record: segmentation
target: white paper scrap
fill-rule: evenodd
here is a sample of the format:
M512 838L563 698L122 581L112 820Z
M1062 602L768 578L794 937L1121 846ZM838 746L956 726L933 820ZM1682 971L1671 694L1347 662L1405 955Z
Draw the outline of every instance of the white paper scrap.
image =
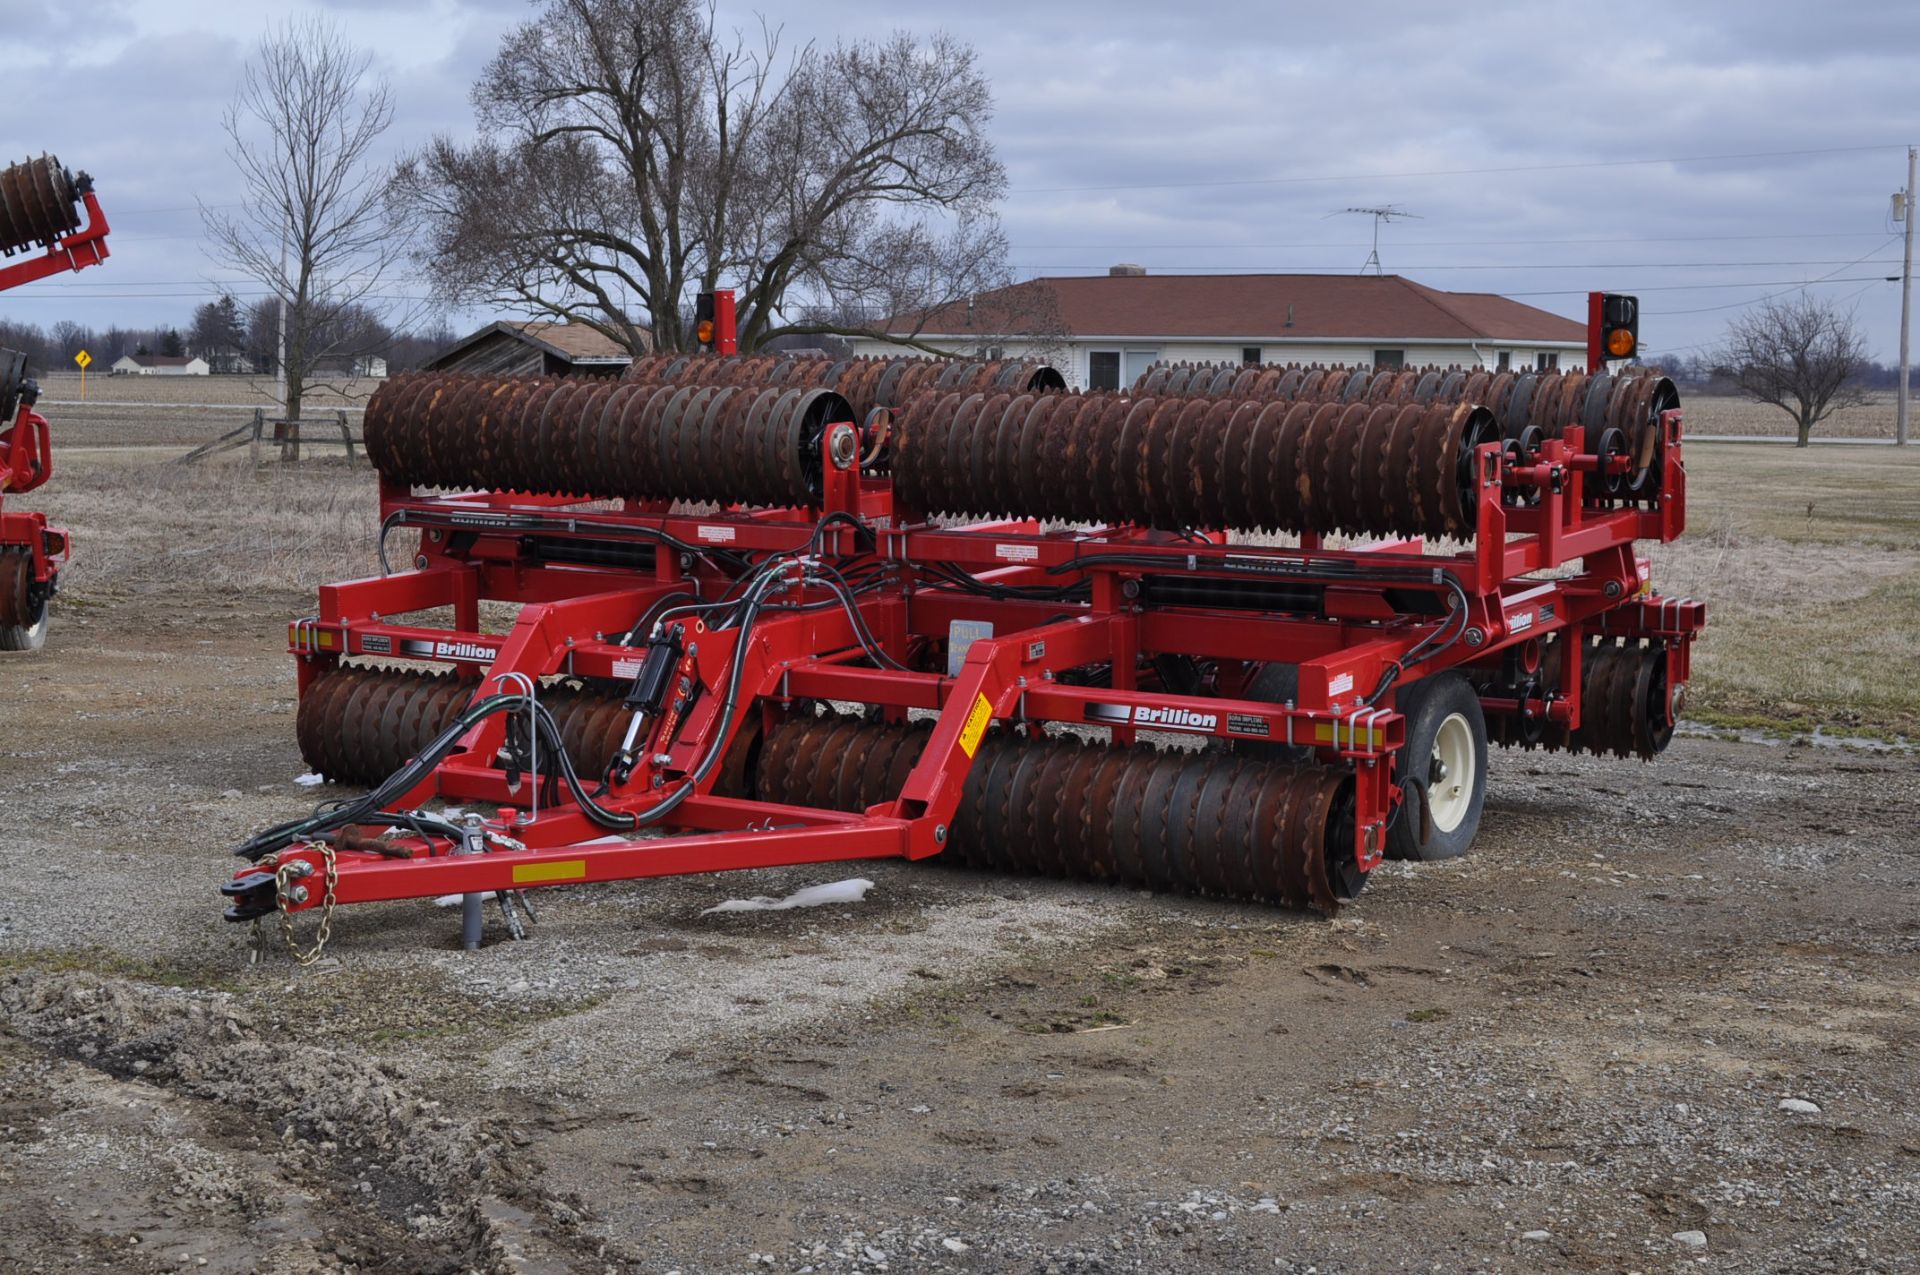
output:
M874 883L864 878L855 878L831 883L807 887L781 899L759 896L753 898L729 900L703 911L701 915L732 912L784 910L862 901Z

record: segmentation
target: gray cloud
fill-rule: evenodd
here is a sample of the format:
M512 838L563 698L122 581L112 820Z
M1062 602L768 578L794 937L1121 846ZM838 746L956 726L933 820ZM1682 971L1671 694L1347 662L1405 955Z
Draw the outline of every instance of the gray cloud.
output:
M1899 254L1886 213L1914 126L1910 92L1920 8L1880 1L1813 7L1788 3L1616 4L1584 34L1570 9L1496 2L1461 11L1410 3L1310 7L1246 2L1186 7L1072 0L1041 4L826 1L760 7L793 44L943 27L974 43L997 88L992 130L1014 187L1003 212L1021 266L1039 272L1090 271L1127 259L1158 269L1356 268L1366 253L1367 220L1327 214L1347 205L1390 200L1422 215L1383 234L1386 264L1441 287L1504 291L1571 314L1592 285L1641 290L1648 344L1669 350L1713 341L1737 306L1783 285L1834 274L1822 294L1853 298L1882 358L1893 353L1898 289L1874 281ZM161 208L232 197L217 121L242 60L267 18L298 6L203 2L172 13L171 30L198 23L201 33L139 40L100 62L72 62L57 42L37 47L34 77L52 91L11 106L0 140L14 154L49 149L95 172L112 207ZM329 0L320 7L366 39L393 76L400 107L394 149L469 127L466 90L503 32L530 12L519 0ZM190 300L82 300L92 291L204 275L190 215L143 212L118 219L114 261L52 300L0 298L0 315L147 322L184 316ZM1878 150L1607 167L1569 167L1654 158L1867 147ZM0 0L8 29L48 22L49 4ZM726 2L723 17L756 28L755 5Z

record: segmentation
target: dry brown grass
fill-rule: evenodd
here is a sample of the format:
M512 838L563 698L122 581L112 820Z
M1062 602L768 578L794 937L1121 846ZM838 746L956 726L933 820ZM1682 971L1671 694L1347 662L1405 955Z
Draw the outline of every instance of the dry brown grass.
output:
M277 385L274 379L239 376L118 376L89 373L86 379L87 402L105 404L193 403L218 405L273 406ZM361 403L382 382L374 379L349 379L335 384L309 387L305 401L322 409ZM59 372L37 375L47 399L63 403L80 400L80 375L76 372Z
M65 461L44 492L43 508L73 531L77 547L62 588L80 601L155 592L192 605L266 591L309 597L321 583L377 573L378 499L372 471L362 463L351 468L338 460L254 467L238 459L183 466L164 454L127 451L88 453ZM390 546L395 554L411 553L404 535L395 535Z
M79 375L63 373L40 377L44 393L40 410L49 418L58 447L136 446L179 446L184 451L248 422L256 405L277 414L272 381L243 377L176 377L88 376L86 402L80 402ZM303 402L303 416L328 416L337 408L361 406L380 381L364 379L312 390ZM358 428L359 412L353 411L348 417Z
M1690 527L1681 541L1651 551L1660 591L1703 598L1709 603L1709 627L1696 649L1692 707L1700 714L1794 724L1817 722L1907 734L1920 733L1920 449L1835 448L1806 451L1697 443L1688 446Z
M1794 437L1797 428L1794 419L1780 409L1731 396L1707 395L1691 390L1682 394L1685 427L1689 435L1759 437L1763 436ZM1895 401L1893 395L1883 395L1862 406L1840 410L1814 428L1813 438L1893 438L1895 425Z

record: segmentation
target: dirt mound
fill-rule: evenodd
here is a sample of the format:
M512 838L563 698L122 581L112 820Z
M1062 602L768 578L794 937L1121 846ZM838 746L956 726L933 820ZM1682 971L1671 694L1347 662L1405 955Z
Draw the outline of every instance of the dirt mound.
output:
M504 1233L501 1219L525 1215L499 1198L512 1192L500 1141L492 1131L441 1113L436 1103L411 1092L392 1071L348 1051L273 1041L225 995L148 986L82 974L15 973L0 979L0 1018L7 1032L118 1078L137 1080L251 1115L271 1126L285 1155L335 1177L349 1173L371 1185L369 1206L405 1228L441 1260L434 1270L512 1272L523 1238Z

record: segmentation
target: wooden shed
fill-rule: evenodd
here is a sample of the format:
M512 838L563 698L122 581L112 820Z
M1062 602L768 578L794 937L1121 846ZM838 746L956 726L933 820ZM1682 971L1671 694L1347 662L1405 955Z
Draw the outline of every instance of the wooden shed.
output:
M497 321L451 345L426 364L427 369L510 376L613 375L630 365L633 357L626 349L589 325L543 321Z

